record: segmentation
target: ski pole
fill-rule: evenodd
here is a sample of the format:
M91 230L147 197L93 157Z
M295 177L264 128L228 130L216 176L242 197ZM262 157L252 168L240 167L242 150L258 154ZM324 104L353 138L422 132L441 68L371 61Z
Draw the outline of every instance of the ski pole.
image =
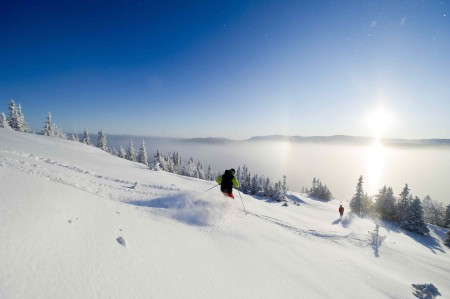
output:
M244 211L247 215L247 212L244 204L242 198L240 191L238 190L239 195L243 206L244 207Z
M205 193L210 190L220 185L216 185L212 187L203 192L204 193Z

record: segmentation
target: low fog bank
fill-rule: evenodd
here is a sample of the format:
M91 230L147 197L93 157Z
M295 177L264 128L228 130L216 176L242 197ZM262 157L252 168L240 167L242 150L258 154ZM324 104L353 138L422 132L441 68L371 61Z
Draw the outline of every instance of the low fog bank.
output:
M200 160L204 167L211 165L213 170L221 172L232 167L237 168L245 164L251 173L267 176L273 181L279 181L285 173L289 188L293 191L299 191L304 187L310 187L313 178L319 178L332 192L334 197L342 201L350 200L354 193L358 177L363 174L365 192L372 195L385 185L393 187L395 194L399 194L407 182L410 187L412 194L421 198L429 195L435 200L450 204L450 186L447 181L448 171L450 167L450 146L425 147L391 146L373 142L361 143L322 143L296 142L281 140L268 141L260 139L240 141L232 141L221 138L210 138L192 139L119 136L110 135L108 139L108 146L118 149L122 145L126 150L132 140L135 148L138 149L142 141L145 141L150 162L157 150L163 153L178 151L184 162L192 157L196 162Z

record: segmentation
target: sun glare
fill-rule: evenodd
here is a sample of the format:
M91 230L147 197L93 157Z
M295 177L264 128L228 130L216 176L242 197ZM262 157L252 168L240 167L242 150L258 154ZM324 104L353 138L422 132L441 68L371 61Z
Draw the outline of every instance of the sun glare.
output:
M368 125L372 132L375 138L379 138L382 137L392 124L392 119L390 115L383 109L382 108L378 108L378 109L371 113L368 118Z

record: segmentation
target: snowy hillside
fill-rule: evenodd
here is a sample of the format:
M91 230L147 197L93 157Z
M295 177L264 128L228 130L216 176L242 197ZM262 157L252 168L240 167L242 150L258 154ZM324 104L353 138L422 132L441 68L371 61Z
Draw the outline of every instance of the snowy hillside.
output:
M441 244L445 231L432 226L430 238L411 234L385 223L379 223L378 243L373 241L376 224L373 220L356 218L346 211L341 221L337 210L340 200L324 203L296 193L289 194L289 199L300 204L285 206L241 194L249 214L245 214L238 193L234 201L223 197L217 187L205 193L214 183L146 169L143 165L112 156L96 148L76 142L0 129L0 294L0 298L408 298L423 297L419 289L428 283L428 294L450 299L450 250Z

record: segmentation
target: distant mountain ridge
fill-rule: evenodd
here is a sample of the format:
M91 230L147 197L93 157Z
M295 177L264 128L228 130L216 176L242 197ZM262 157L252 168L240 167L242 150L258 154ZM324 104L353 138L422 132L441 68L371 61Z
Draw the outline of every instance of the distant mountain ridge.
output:
M199 138L194 138L184 139L184 141L189 142L209 144L221 144L231 142L255 142L278 141L282 141L302 143L319 143L342 144L373 144L374 138L370 137L352 136L344 135L322 136L300 136L278 135L268 135L266 136L255 136L248 139L238 140L217 137ZM450 146L450 139L440 139L436 138L432 139L395 139L385 138L380 140L384 145L399 146Z

